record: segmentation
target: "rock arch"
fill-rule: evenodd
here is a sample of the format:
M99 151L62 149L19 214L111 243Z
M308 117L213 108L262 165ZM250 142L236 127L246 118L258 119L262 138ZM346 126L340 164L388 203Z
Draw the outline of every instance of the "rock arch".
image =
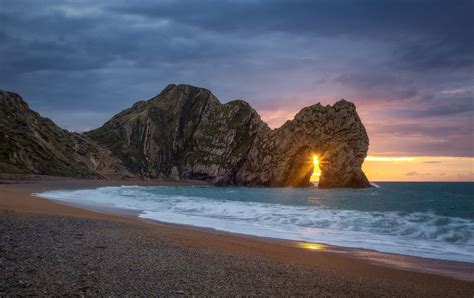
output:
M108 148L133 172L146 179L204 179L218 185L263 186L308 186L311 175L311 154L318 152L323 162L319 186L327 188L336 187L368 187L369 183L361 169L362 162L366 156L369 142L365 129L358 116L354 104L342 99L330 107L318 104L302 109L293 120L287 122L279 128L271 129L263 122L257 112L245 101L237 100L222 104L209 90L188 85L169 85L157 96L147 101L140 102L118 114L101 127L86 134L102 145Z
M114 116L100 128L80 134L63 131L51 121L32 111L18 94L0 91L0 123L4 129L0 142L0 167L14 172L83 177L161 179L198 179L221 185L256 186L308 186L312 171L311 155L316 151L321 161L321 173L319 186L324 188L345 187L369 187L369 182L360 168L367 153L369 141L365 129L358 116L354 104L342 99L332 106L315 105L302 109L293 119L276 129L271 129L261 119L257 112L246 101L236 100L223 104L208 90L187 85L175 85L171 84L152 99L140 102Z
M360 188L371 186L361 168L367 153L369 142L365 129L357 114L355 105L345 100L341 100L332 106L323 106L318 104L302 109L293 120L287 122L280 128L263 133L257 140L250 154L247 164L242 168L239 179L240 183L252 185L285 186L309 186L313 167L311 160L313 154L319 155L321 174L318 187L325 188ZM254 170L254 175L247 175L250 169Z

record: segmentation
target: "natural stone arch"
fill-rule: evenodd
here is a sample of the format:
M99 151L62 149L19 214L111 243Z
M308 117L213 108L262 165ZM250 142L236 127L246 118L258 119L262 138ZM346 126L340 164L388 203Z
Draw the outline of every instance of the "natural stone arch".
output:
M100 128L86 133L92 139L111 150L114 155L120 159L131 172L146 179L199 179L206 180L218 185L261 186L308 186L312 168L311 156L314 152L318 152L323 163L321 168L320 187L368 187L369 183L361 169L361 165L367 153L369 141L366 132L357 114L354 104L342 99L330 107L318 104L302 109L293 120L287 122L279 128L271 129L263 122L257 112L247 102L236 100L223 104L208 90L187 85L169 85L157 96L147 101L140 102L118 114Z
M302 146L288 154L288 158L284 159L280 158L282 164L275 167L276 170L283 169L282 173L276 173L271 179L275 180L268 185L275 186L291 186L302 187L312 185L311 178L314 169L313 156L317 156L320 173L318 187L323 188L361 188L369 186L369 182L362 170L361 167L366 155L356 150L347 143L334 143L323 149L319 147Z
M315 105L302 109L293 119L277 129L271 129L261 119L257 112L246 101L236 100L222 104L209 90L188 85L169 85L158 95L148 100L140 102L114 116L100 128L80 134L64 131L49 120L32 111L18 94L0 91L0 121L4 128L0 143L0 167L26 173L119 179L127 177L147 179L198 179L221 185L256 186L308 186L312 169L311 155L316 151L321 161L321 173L319 186L324 188L343 187L369 187L369 182L360 168L367 153L369 141L365 129L358 116L354 104L341 99L332 106Z
M367 153L369 142L366 131L356 112L355 105L342 99L332 106L323 106L318 104L302 109L293 120L287 122L280 128L265 132L258 136L245 164L239 172L237 177L240 184L274 186L306 186L311 185L310 180L313 168L311 160L313 154L319 155L321 175L319 181L319 187L323 188L346 187L357 188L366 187L370 185L361 167ZM251 176L247 172L252 172Z

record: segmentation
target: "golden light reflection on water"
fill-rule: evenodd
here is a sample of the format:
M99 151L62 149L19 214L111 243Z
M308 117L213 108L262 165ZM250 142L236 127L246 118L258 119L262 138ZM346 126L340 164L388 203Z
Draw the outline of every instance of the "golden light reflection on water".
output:
M299 247L311 250L325 250L329 247L327 245L315 243L299 242L298 241L298 245Z

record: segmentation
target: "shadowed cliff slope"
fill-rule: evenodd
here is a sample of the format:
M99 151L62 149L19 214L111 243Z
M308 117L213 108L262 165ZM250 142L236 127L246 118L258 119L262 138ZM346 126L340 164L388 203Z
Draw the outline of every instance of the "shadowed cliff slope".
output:
M159 178L186 179L203 179L218 183L228 184L245 161L249 150L253 146L257 133L270 130L255 111L245 102L238 100L223 104L208 90L187 85L169 85L157 96L147 101L138 102L132 107L116 115L103 126L86 134L100 144L109 148L115 156L121 159L130 170L140 176L152 179Z
M310 178L313 172L312 156L317 154L321 173L319 184L319 188L359 188L371 186L361 168L362 164L367 154L369 142L365 129L357 114L355 105L345 100L340 100L332 106L323 106L318 104L302 109L293 120L287 122L281 127L271 131L263 131L256 140L255 144L251 149L243 168L238 172L237 181L247 181L250 185L288 186L306 186L310 184Z
M120 163L118 159L112 157L107 149L100 146L85 135L66 131L60 128L49 119L42 117L36 112L32 111L26 102L16 93L0 91L0 173L29 174L35 174L87 178L116 178L125 176L128 172Z
M141 101L116 115L100 128L81 134L76 134L61 130L49 120L41 117L33 111L26 113L25 108L11 107L10 101L4 99L18 96L10 93L3 92L2 113L10 117L16 113L31 115L9 127L3 137L13 145L0 147L0 163L15 170L70 176L94 176L107 177L134 176L146 179L194 179L205 180L220 185L265 186L307 186L313 169L311 156L317 153L321 162L321 176L319 186L327 188L340 187L369 187L369 182L360 168L368 151L368 137L352 103L342 100L331 106L314 105L303 109L291 121L287 121L282 127L272 130L261 119L257 112L246 102L237 100L222 104L209 90L188 85L168 85L158 96L146 101ZM53 147L55 164L53 168L38 165L48 156L48 145ZM48 138L37 136L42 127L48 127ZM28 127L27 132L16 133L22 123ZM39 160L33 167L30 160ZM101 152L100 158L93 152ZM39 143L39 153L35 151ZM87 150L77 150L83 147Z
M272 130L262 121L257 113L245 101L233 101L223 104L208 90L187 85L169 85L157 96L147 101L137 103L131 108L116 115L101 128L86 133L91 138L110 149L133 173L146 178L204 179L223 185L274 186L307 186L313 170L312 154L320 155L322 172L319 187L366 187L370 184L360 168L368 150L368 137L352 103L342 100L331 106L324 107L318 104L302 109L292 121L288 121L280 128Z

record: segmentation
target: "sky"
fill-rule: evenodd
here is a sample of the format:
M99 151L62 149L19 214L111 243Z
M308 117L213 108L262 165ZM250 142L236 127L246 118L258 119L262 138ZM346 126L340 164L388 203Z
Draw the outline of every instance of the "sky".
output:
M154 97L169 83L185 83L209 89L223 102L241 98L248 101L271 127L277 128L302 108L316 103L331 104L343 98L354 102L370 137L369 157L363 167L372 180L461 180L474 181L474 149L474 1L468 0L320 0L262 0L136 1L114 0L104 1L0 0L0 89L17 92L35 109L64 128L75 131L83 131L98 127L113 115L137 101Z

